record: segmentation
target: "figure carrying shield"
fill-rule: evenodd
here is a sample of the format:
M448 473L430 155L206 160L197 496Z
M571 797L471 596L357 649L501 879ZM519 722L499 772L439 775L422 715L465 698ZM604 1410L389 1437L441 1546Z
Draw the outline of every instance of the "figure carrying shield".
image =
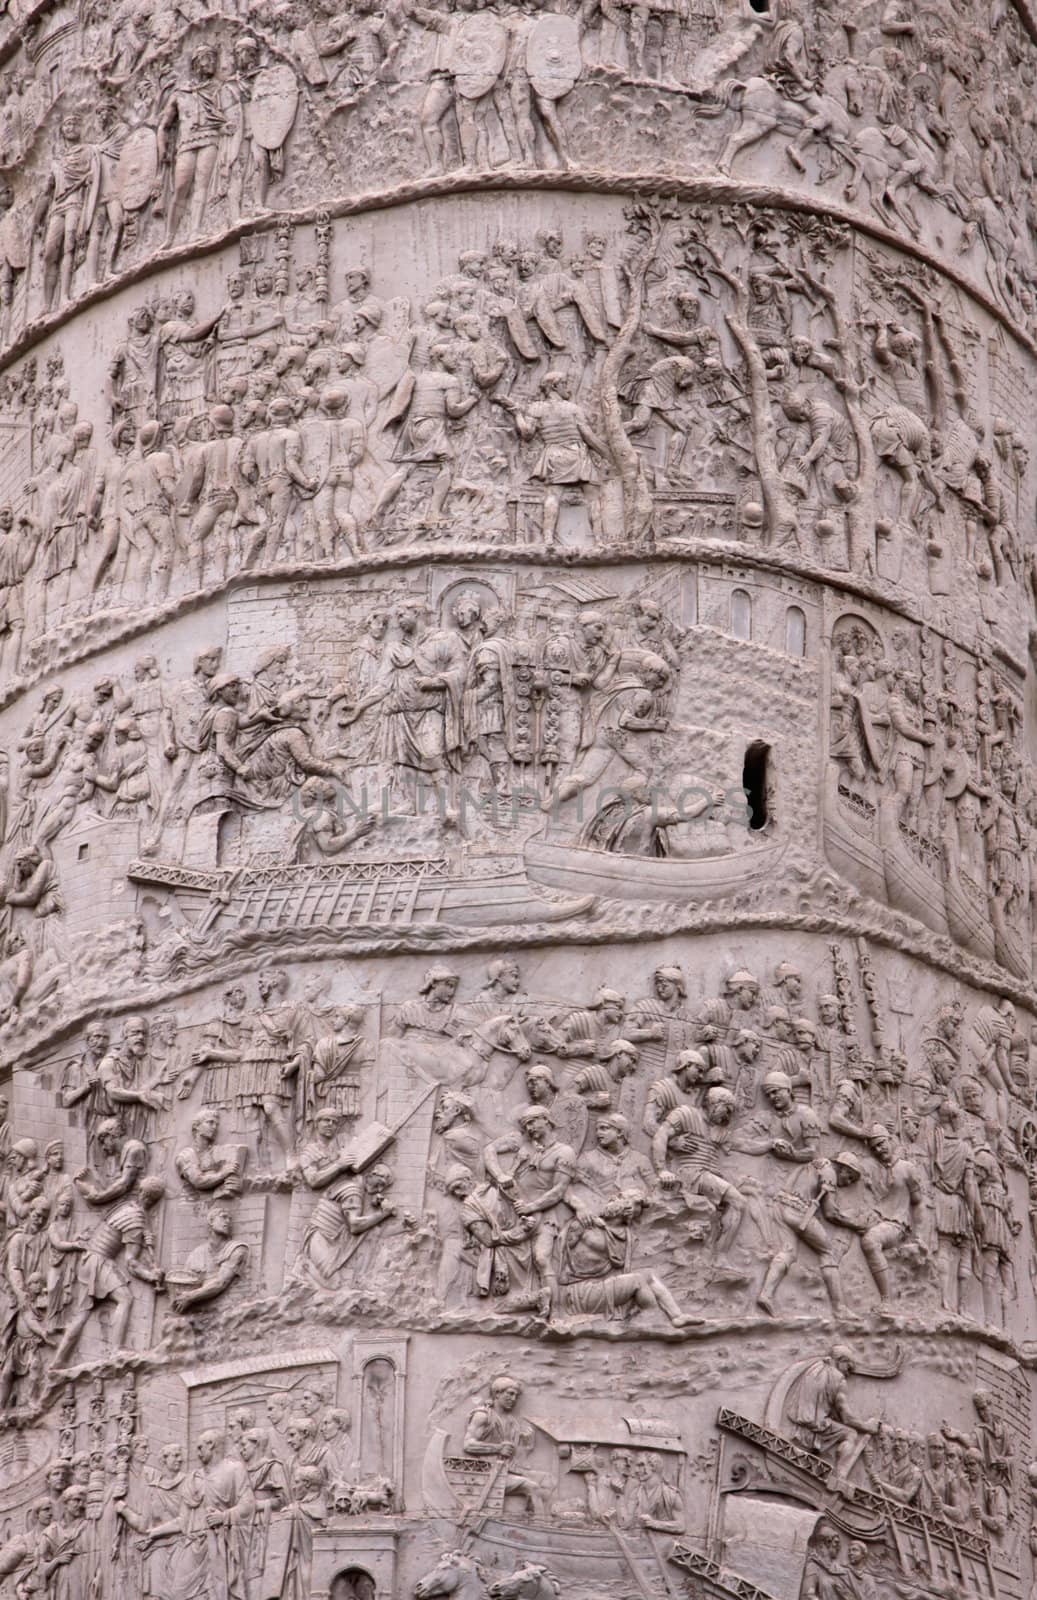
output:
M513 161L516 147L501 106L507 106L507 90L500 88L508 76L508 63L512 48L511 19L505 13L513 9L481 0L453 0L456 14L445 16L412 0L403 0L410 15L438 36L427 89L420 113L421 131L431 166L444 171L448 162L444 126L449 113L454 112L461 158L464 165L486 167L493 164L494 123L498 120Z
M474 15L479 9L479 0L456 0L457 15L445 15L414 0L403 0L404 8L411 19L421 24L436 36L428 83L419 114L422 137L430 164L434 170L445 171L447 166L447 148L443 125L451 110L455 111L463 160L474 160L476 129L472 96L458 93L456 79L459 68L464 80L474 81L479 74L475 62L471 74L464 71L469 30L477 59L486 52L486 45L478 46L480 17ZM487 89L492 89L496 77L492 77ZM465 145L470 144L471 156L466 152Z
M176 88L168 99L157 129L159 161L164 164L168 161L174 128L176 132L176 153L173 161L172 196L169 204L164 245L171 245L189 199L191 203L191 234L200 234L211 195L221 141L229 129L218 71L218 53L211 45L201 45L191 55L192 84L188 87Z
M485 167L492 165L492 131L488 118L494 107L493 93L500 79L508 54L510 39L508 30L502 21L488 9L463 18L457 27L453 47L453 63L454 107L457 120L459 141L464 164Z
M494 90L494 101L513 161L526 166L537 166L536 131L533 115L534 109L562 167L569 166L565 134L556 106L573 88L582 70L579 27L575 18L552 13L532 17L526 5L510 0L491 0L509 31L509 42L506 64Z
M441 171L447 166L444 123L453 109L463 164L490 166L496 121L513 165L537 166L535 112L562 167L568 166L566 139L555 105L572 90L582 70L579 26L576 19L556 14L531 15L530 0L453 0L452 14L445 15L414 0L402 0L409 15L438 36L427 89L420 113L422 135L431 165Z
M253 35L243 33L233 46L234 75L224 92L230 130L222 158L227 170L221 174L217 187L226 190L237 213L243 209L246 192L253 184L256 208L265 207L270 183L283 177L285 168L284 146L294 124L298 108L299 90L295 70L285 62L263 65L261 47Z
M17 288L27 269L30 257L30 242L29 219L25 211L15 208L13 191L5 180L0 182L0 346L6 345L11 340L13 309Z

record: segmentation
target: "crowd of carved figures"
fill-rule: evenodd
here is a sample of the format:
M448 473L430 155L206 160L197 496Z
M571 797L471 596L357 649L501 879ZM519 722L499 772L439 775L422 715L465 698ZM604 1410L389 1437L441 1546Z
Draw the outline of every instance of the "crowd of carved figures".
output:
M256 657L248 673L227 670L221 646L195 651L191 677L177 682L150 653L137 658L126 677L102 676L83 694L66 694L61 684L44 690L10 757L0 828L4 848L0 908L6 963L1 1021L8 1022L55 983L67 952L67 904L59 861L71 838L92 821L118 828L129 855L167 863L199 859L197 841L213 815L235 817L245 832L233 851L236 859L302 863L392 859L416 828L432 839L511 838L543 828L547 814L578 801L580 837L595 848L637 856L674 851L708 855L747 844L745 797L734 771L730 790L684 771L671 722L686 638L655 600L650 573L638 595L583 608L576 621L520 599L519 615L505 617L491 583L463 583L446 593L436 615L423 596L400 586L373 593L356 611L343 676L337 683L303 668L289 645L271 646ZM209 865L230 861L221 846Z
M0 0L0 543L0 678L12 698L0 769L0 1600L719 1600L1024 1600L1037 1569L1037 1476L1030 1400L1037 1307L1037 1074L1029 994L1037 953L1037 787L1024 674L1037 659L1033 395L1025 340L1037 340L1037 34L1011 0L883 0L841 15L825 0L180 0ZM559 888L551 851L593 879L593 893Z
M996 932L998 959L1022 974L1031 969L1037 800L1032 763L1026 758L1022 736L1022 703L1011 684L982 657L967 661L948 641L936 641L928 634L893 627L888 640L862 616L847 616L836 625L833 642L829 752L839 797L861 820L892 811L893 830L939 896L938 885L958 886L970 911ZM972 933L965 919L951 930L968 947Z
M25 1532L0 1548L0 1575L13 1575L13 1587L2 1591L19 1600L89 1596L114 1600L130 1595L185 1600L193 1596L248 1600L275 1593L308 1600L312 1531L330 1520L393 1510L393 1490L387 1479L357 1480L350 1411L334 1405L322 1381L311 1376L290 1394L272 1394L266 1408L235 1407L224 1430L204 1429L198 1435L190 1460L180 1442L155 1444L141 1431L134 1379L119 1387L99 1379L78 1388L71 1384L57 1404L61 1448L45 1469L41 1494L27 1512ZM347 1591L342 1600L373 1600L373 1590Z
M8 332L160 247L204 236L248 213L288 206L327 186L374 187L460 168L637 167L646 157L672 171L707 162L742 176L761 164L784 184L801 182L836 202L850 201L911 238L932 235L1022 322L1034 319L1037 266L1034 173L1037 133L1026 95L1035 75L1034 48L1012 6L994 0L963 23L940 5L919 13L894 0L847 21L823 3L767 6L561 3L547 11L521 0L361 3L341 18L326 4L305 20L290 7L270 5L180 16L176 27L130 0L109 15L89 4L36 18L23 49L3 75L0 165L19 181L5 184L0 239L0 288ZM650 104L643 123L625 116L633 93Z
M267 647L243 670L231 670L217 644L194 651L191 674L181 680L151 653L73 693L57 682L40 691L9 755L2 788L0 908L0 1022L11 1023L54 989L64 967L78 963L69 946L69 873L91 826L107 822L139 881L162 883L166 863L205 867L337 865L344 873L406 854L488 841L506 849L553 826L625 871L640 857L695 861L752 856L759 839L787 837L788 817L772 795L767 833L752 832L741 744L705 762L691 758L699 712L690 690L697 631L680 623L672 570L651 566L636 575L633 589L571 604L562 591L507 586L498 573L450 583L437 598L394 581L370 588L351 605L335 672L317 672L288 644ZM850 614L835 624L831 650L829 755L834 805L848 809L849 827L875 830L885 817L934 903L957 888L975 924L950 929L959 942L1023 975L1030 971L1037 877L1037 781L1021 740L1022 712L1015 685L988 657L970 655L928 631ZM902 906L891 888L893 904L934 927L924 898ZM831 815L825 842L830 861L853 877L833 849ZM188 933L183 929L165 954L174 963ZM882 900L886 889L860 885Z
M67 1171L62 1137L44 1147L7 1129L5 1179L8 1273L13 1292L3 1366L5 1405L25 1405L59 1381L96 1313L110 1311L110 1344L122 1346L134 1301L146 1321L153 1297L177 1317L208 1316L235 1287L262 1296L247 1243L235 1234L235 1207L247 1193L309 1194L313 1206L285 1280L305 1294L363 1286L391 1295L402 1271L440 1304L557 1319L650 1316L683 1328L703 1319L711 1295L774 1315L802 1306L838 1319L854 1307L904 1315L926 1304L996 1328L1034 1275L1037 1241L1024 1206L1035 1135L1028 1031L1009 1002L943 1003L925 1023L913 1059L894 1044L876 999L872 957L864 946L832 949L825 989L813 990L790 960L763 975L733 971L715 996L689 1005L687 977L677 965L657 968L642 998L604 986L574 1009L527 996L517 962L495 959L481 989L466 998L450 965L429 967L414 998L387 1009L377 1038L364 1004L330 1004L320 987L272 967L227 990L211 1023L178 1028L172 1016L92 1022L56 1076L54 1119L84 1129L86 1164ZM401 1213L393 1198L395 1148L402 1130L421 1115L431 1122L429 1150L422 1211ZM172 1198L198 1206L201 1244L186 1262L156 1259L156 1211ZM403 1071L420 1088L393 1127L370 1115L378 1086ZM190 1133L181 1150L170 1149L170 1118Z
M928 587L936 603L983 633L1013 639L1034 606L1023 542L1033 514L1024 413L995 415L989 438L976 418L977 385L987 381L981 334L927 271L886 257L820 219L693 211L650 204L628 207L625 233L587 231L577 240L548 225L526 240L500 235L461 256L420 303L384 293L361 261L331 267L331 223L317 224L312 259L295 264L291 229L247 241L221 301L200 309L187 286L140 302L109 359L104 430L85 420L60 354L4 377L3 396L24 439L23 478L0 511L3 669L12 673L42 658L52 633L133 598L150 604L279 562L329 562L431 539L592 550L674 536L743 540L892 585Z
M314 1536L365 1514L391 1518L397 1509L388 1479L356 1482L352 1413L338 1406L321 1376L305 1375L287 1390L271 1388L261 1403L225 1407L220 1426L198 1431L190 1461L179 1441L154 1444L141 1429L135 1382L70 1385L59 1400L60 1448L41 1474L41 1492L26 1515L25 1529L0 1547L0 1571L16 1600L87 1595L103 1600L129 1594L179 1600L202 1594L221 1600L309 1599ZM851 1347L838 1344L803 1367L781 1422L789 1449L846 1470L847 1482L904 1513L923 1513L936 1551L931 1588L915 1587L914 1594L938 1593L944 1576L960 1573L965 1594L983 1592L960 1552L949 1560L939 1545L969 1538L998 1550L1024 1521L1037 1465L1024 1471L1012 1430L991 1390L976 1388L967 1427L942 1426L924 1435L894 1424L883 1414L863 1416L850 1392L855 1376L887 1377L857 1360ZM468 1395L453 1467L503 1472L502 1509L522 1524L563 1525L566 1517L611 1530L632 1555L641 1541L670 1537L668 1560L685 1566L685 1485L674 1474L673 1454L651 1449L650 1439L588 1455L580 1462L582 1504L560 1498L558 1476L532 1461L535 1430L524 1413L529 1397L518 1380L503 1373ZM802 1600L899 1594L892 1541L856 1540L822 1517L807 1548L800 1591ZM517 1572L546 1579L545 1587L508 1586L508 1578L484 1588L437 1586L435 1576L484 1570L462 1548L446 1551L409 1591L418 1597L489 1592L497 1600L550 1600L573 1593L536 1562L521 1562ZM371 1600L376 1590L359 1585L332 1590L333 1600Z
M161 1596L176 1600L199 1594L252 1600L275 1593L307 1600L314 1532L356 1515L393 1513L393 1490L386 1478L358 1485L352 1472L351 1414L333 1405L320 1381L310 1376L287 1393L275 1391L263 1405L231 1409L224 1428L199 1433L192 1463L179 1443L166 1443L154 1452L139 1428L133 1381L111 1393L101 1380L91 1385L85 1418L71 1386L61 1405L61 1450L44 1471L44 1491L29 1510L24 1533L9 1539L0 1552L0 1571L14 1577L17 1600L40 1595ZM615 1451L601 1480L589 1485L596 1516L621 1528L642 1527L674 1533L683 1529L679 1494L664 1475L668 1463L651 1451ZM472 1400L463 1449L477 1466L525 1452L531 1432L514 1411L522 1389L506 1377ZM508 1473L508 1492L543 1512L543 1490L519 1470ZM356 1587L334 1588L335 1600L373 1600L374 1590L365 1574L357 1574ZM444 1566L457 1560L456 1551L441 1559ZM91 1449L76 1449L84 1437Z
M136 1348L179 1350L250 1319L267 1298L345 1318L374 1307L384 1326L413 1305L453 1319L499 1317L503 1328L578 1330L604 1324L684 1331L727 1317L933 1318L1001 1330L1037 1283L1037 1140L1029 1026L1008 1001L946 999L918 1023L912 1045L900 1048L871 950L864 942L832 946L809 974L791 960L729 971L714 992L692 1001L686 969L658 965L640 993L605 986L568 1005L527 994L521 964L502 955L474 985L448 963L429 966L411 998L389 1005L331 1003L326 982L270 967L227 989L211 1021L179 1025L172 1015L96 1018L48 1069L55 1137L45 1144L3 1122L4 1318L0 1356L0 1404L10 1418L70 1414L25 1538L4 1547L25 1596L156 1594L252 1600L274 1514L291 1525L301 1599L313 1528L332 1518L395 1508L391 1472L358 1469L349 1413L315 1382L198 1433L193 1462L172 1442L153 1460L136 1433L132 1378L115 1405L96 1376ZM890 1414L863 1416L849 1397L854 1352L836 1344L790 1391L781 1433L875 1493L1000 1544L1025 1514L1022 1470L990 1394L976 1392L974 1428L913 1433ZM680 1535L685 1511L665 1459L616 1451L607 1472L586 1481L590 1517ZM500 1377L471 1404L460 1459L508 1459L503 1495L543 1517L545 1486L520 1466L527 1441L518 1381ZM286 1240L282 1282L264 1281L260 1239L246 1212L258 1196ZM242 1574L238 1588L192 1588L210 1563L232 1559ZM96 1396L97 1436L83 1449L75 1410L87 1390ZM383 1117L386 1084L411 1085L396 1115ZM227 1530L214 1545L196 1538L204 1523ZM89 1575L100 1560L113 1562L106 1583ZM819 1530L816 1560L836 1560Z

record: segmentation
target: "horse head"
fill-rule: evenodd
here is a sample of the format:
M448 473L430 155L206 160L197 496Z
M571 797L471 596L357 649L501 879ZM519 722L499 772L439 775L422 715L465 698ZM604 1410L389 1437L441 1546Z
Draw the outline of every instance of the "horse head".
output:
M434 1568L416 1582L413 1591L414 1600L477 1600L485 1594L485 1586L482 1581L480 1568L475 1559L462 1550L452 1550L443 1553Z
M497 1580L489 1587L490 1600L559 1600L561 1593L561 1585L545 1567L539 1564L525 1563L508 1577Z

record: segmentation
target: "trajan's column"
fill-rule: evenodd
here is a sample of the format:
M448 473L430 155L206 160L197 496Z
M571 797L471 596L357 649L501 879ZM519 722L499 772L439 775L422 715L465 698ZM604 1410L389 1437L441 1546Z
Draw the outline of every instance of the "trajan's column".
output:
M1037 1547L1037 1120L1034 1116L1037 916L1035 417L1037 398L1037 12L1028 0L792 0L7 0L0 16L0 1218L0 1598L36 1600L1031 1600Z

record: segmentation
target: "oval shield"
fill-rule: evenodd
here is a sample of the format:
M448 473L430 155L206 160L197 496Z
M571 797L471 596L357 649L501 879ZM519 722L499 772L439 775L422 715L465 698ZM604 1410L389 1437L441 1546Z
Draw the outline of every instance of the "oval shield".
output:
M23 205L12 207L0 220L0 263L6 262L13 271L22 271L29 265L32 232L31 225L31 209Z
M140 210L156 192L158 180L158 153L155 133L150 127L139 127L128 135L118 159L115 176L115 187L126 211Z
M329 80L329 73L321 57L311 27L302 27L293 31L290 36L290 43L306 80L311 86L324 86Z
M575 18L552 13L540 17L533 25L527 38L526 59L528 75L535 92L545 100L559 100L571 91L582 71L579 24Z
M280 149L292 128L298 108L299 92L295 72L284 62L263 68L254 79L249 110L249 118L252 137L261 148L271 151Z
M456 92L463 98L473 100L481 98L493 88L503 68L506 58L509 36L506 28L497 18L487 13L478 13L465 16L455 37L452 64Z

